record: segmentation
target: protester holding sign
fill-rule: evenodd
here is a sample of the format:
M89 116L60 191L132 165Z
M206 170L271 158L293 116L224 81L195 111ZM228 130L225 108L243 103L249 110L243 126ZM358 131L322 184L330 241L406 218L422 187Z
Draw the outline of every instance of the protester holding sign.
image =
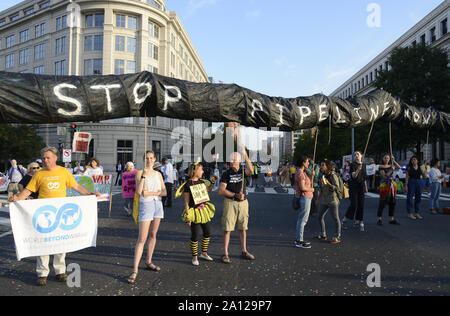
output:
M128 279L128 284L134 284L138 274L139 264L141 260L145 244L147 243L148 253L146 265L146 269L152 271L158 272L162 269L152 263L152 258L156 243L156 239L161 220L164 218L164 213L162 201L162 197L167 196L167 192L162 175L153 169L156 159L154 152L149 151L144 156L145 162L145 166L144 170L137 172L136 179L137 186L136 193L140 196L139 209L139 237L135 248L134 261L134 268L133 272Z
M189 179L184 185L184 199L185 205L183 215L183 219L191 229L191 237L190 246L192 254L192 263L195 267L199 265L198 256L198 241L200 232L200 228L203 232L200 258L210 262L214 260L207 254L211 236L211 232L210 223L215 213L215 208L213 204L209 203L210 199L208 193L212 191L215 181L210 183L209 187L206 186L205 182L201 180L204 172L203 167L199 162L190 166L188 174Z
M100 167L100 161L96 158L92 158L89 165L90 167L85 171L83 175L92 176L94 176L103 175L103 171Z
M378 211L378 225L382 227L382 215L386 204L389 204L389 209L390 225L399 225L399 223L395 220L394 215L396 202L397 190L397 186L395 183L393 178L394 170L400 170L401 166L396 162L394 157L386 154L383 157L382 163L379 167L380 179L381 177L379 190L380 192L380 199Z
M126 165L126 172L122 173L122 197L125 201L125 205L124 208L128 216L132 216L133 203L135 194L136 186L136 175L138 171L135 168L133 162L128 162Z
M47 147L41 151L44 169L35 174L26 188L26 189L17 195L13 195L10 199L10 202L15 202L25 200L33 193L39 192L38 199L49 199L66 197L67 187L72 189L83 195L100 195L97 193L93 193L83 187L77 183L72 174L66 169L57 165L58 153L58 149L51 147ZM46 285L49 272L49 262L50 256L43 256L37 257L37 264L36 271L38 276L37 285L42 286ZM53 267L54 267L57 281L61 282L65 282L67 278L65 260L66 253L54 255Z
M366 166L363 162L363 154L357 150L354 154L354 162L351 164L350 169L351 178L349 182L350 196L350 200L351 204L342 222L344 229L346 229L348 220L355 220L355 226L358 227L359 226L360 231L364 231L365 227L363 222L364 214L365 194L368 193L367 185L366 180L367 179Z
M241 166L242 157L240 153L236 152L231 155L231 168L224 172L220 180L220 184L218 194L224 198L224 210L222 218L222 227L224 232L223 239L223 244L224 254L221 261L226 264L231 263L228 251L231 233L234 230L237 222L242 250L241 258L249 260L255 260L255 258L247 249L247 235L249 215L249 204L247 199L246 184L248 178L254 173L253 166L243 145L239 133L239 124L230 122L230 126L237 130L236 136L232 136L237 140L238 147L244 155L245 162L245 166Z

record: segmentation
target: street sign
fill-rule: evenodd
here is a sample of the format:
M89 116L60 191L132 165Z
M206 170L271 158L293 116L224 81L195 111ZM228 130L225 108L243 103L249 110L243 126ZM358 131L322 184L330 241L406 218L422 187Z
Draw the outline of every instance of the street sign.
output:
M72 151L70 150L63 150L63 161L64 163L68 163L72 162Z

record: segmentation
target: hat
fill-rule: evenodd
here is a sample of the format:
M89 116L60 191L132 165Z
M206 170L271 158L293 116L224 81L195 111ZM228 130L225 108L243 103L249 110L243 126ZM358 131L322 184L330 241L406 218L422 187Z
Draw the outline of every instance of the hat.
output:
M42 160L41 159L37 159L36 162L38 163L42 163Z
M162 166L161 163L157 162L156 162L153 167L153 169L156 169L161 167Z

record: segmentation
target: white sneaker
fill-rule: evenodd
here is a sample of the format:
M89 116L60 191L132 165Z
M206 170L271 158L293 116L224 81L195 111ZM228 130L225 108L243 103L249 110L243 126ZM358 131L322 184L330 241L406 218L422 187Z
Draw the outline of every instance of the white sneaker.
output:
M364 223L361 222L360 225L360 231L363 232L365 231L365 227Z
M205 260L208 261L213 261L213 258L212 258L208 255L201 254L200 257L200 258Z
M199 261L197 259L193 259L192 262L193 265L195 266L199 266Z

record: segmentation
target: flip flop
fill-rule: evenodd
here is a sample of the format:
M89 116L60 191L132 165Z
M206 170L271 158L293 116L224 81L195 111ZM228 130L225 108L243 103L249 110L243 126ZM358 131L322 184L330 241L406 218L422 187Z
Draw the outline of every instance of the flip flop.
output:
M146 265L146 270L150 271L157 272L161 271L161 268L157 266L152 263L148 264L149 263L144 264Z
M255 257L251 254L248 252L242 252L241 257L242 259L251 260L255 260Z
M227 256L223 255L221 259L222 262L226 264L230 264L231 262L230 258L228 257L230 256Z

